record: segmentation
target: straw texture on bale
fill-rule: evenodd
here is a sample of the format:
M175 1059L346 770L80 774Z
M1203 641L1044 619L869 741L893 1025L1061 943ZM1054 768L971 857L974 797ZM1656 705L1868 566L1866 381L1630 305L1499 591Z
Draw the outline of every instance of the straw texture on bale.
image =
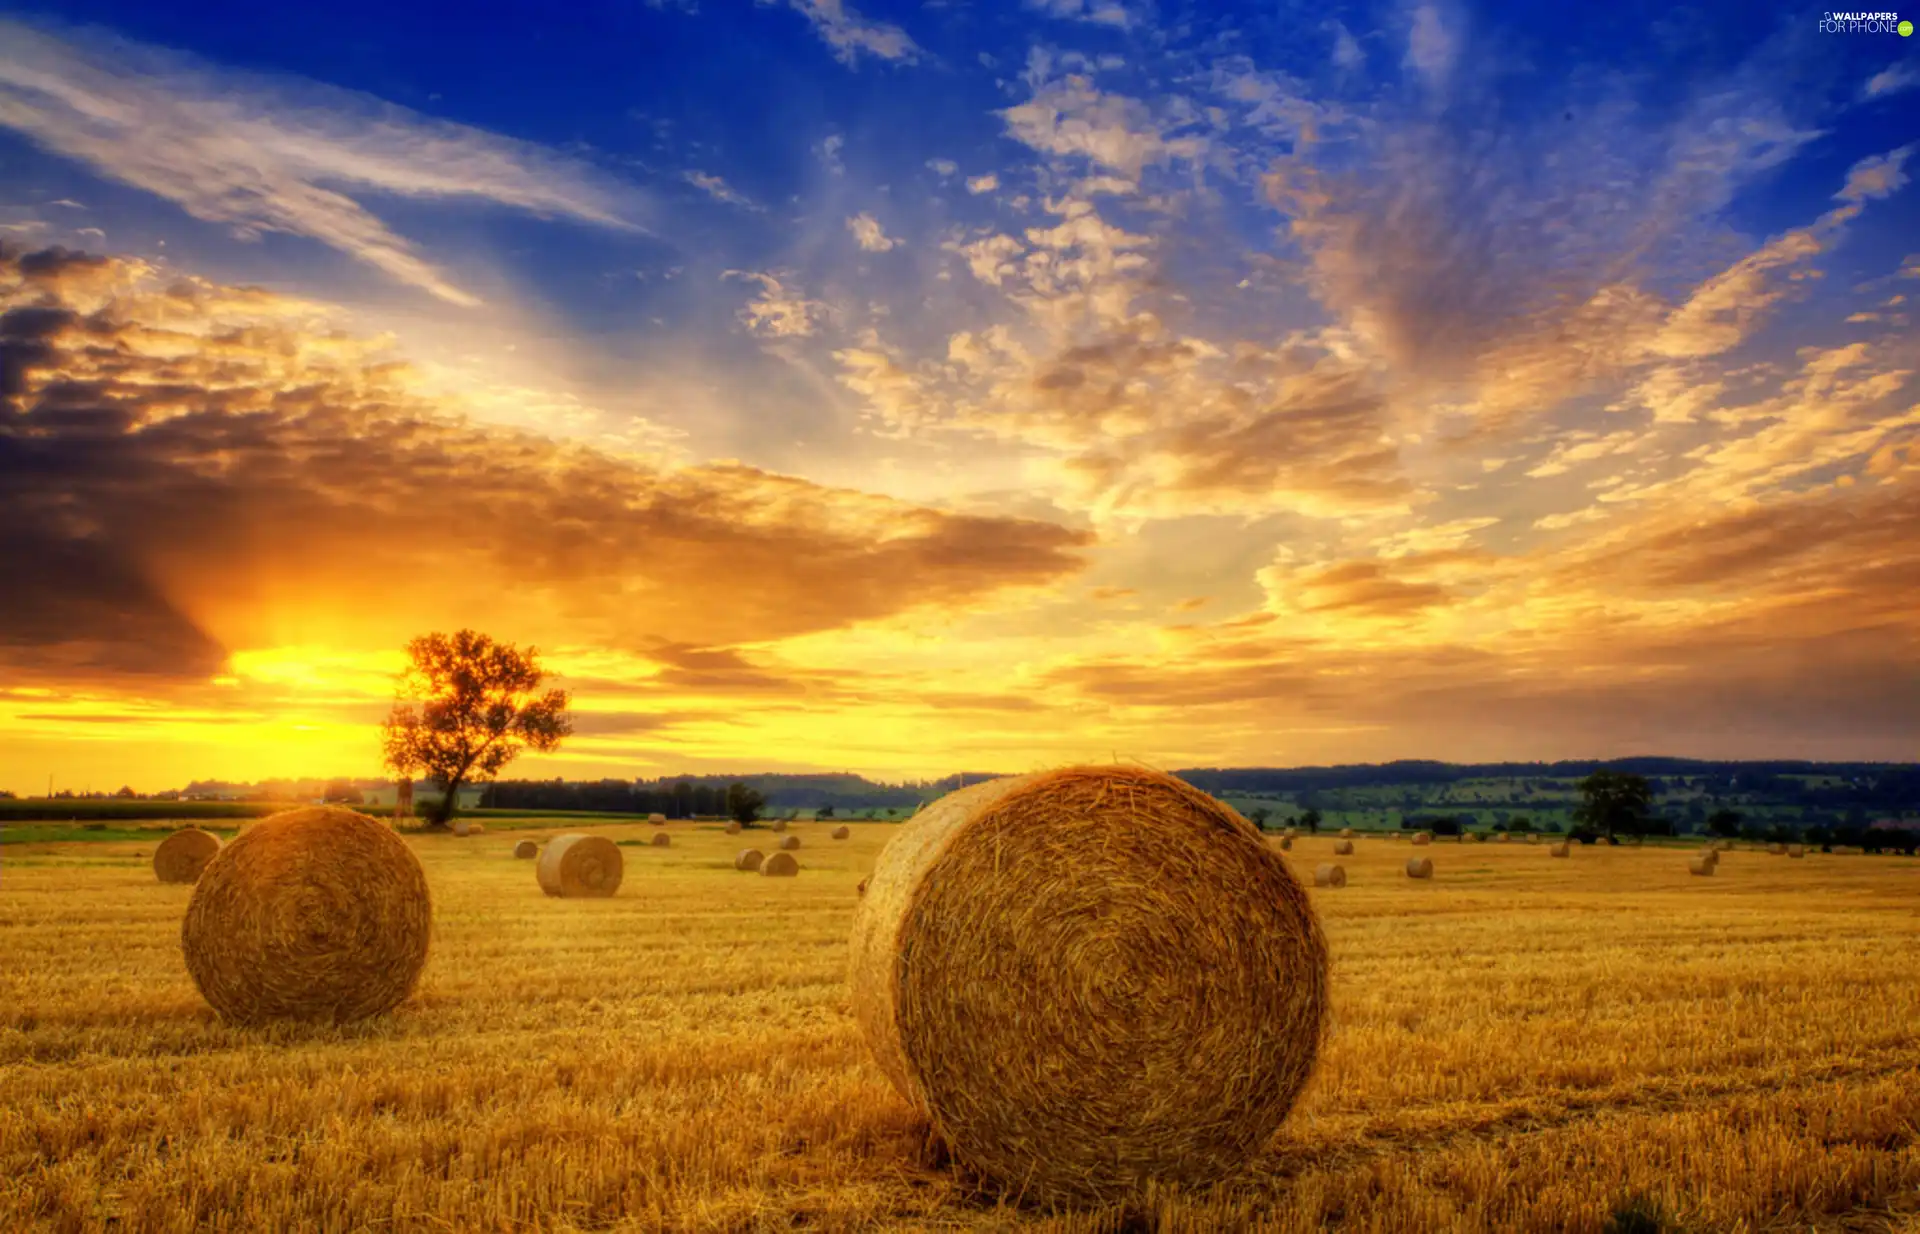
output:
M1334 848L1335 855L1352 855L1354 851L1354 843L1349 839L1344 839L1337 842Z
M670 847L672 840L671 834L662 832L654 835L650 842L651 846L656 847Z
M851 833L849 826L843 824L835 828L831 834L831 838L838 840L844 840L850 838Z
M195 828L187 828L175 832L164 839L153 853L152 866L158 880L163 883L178 884L194 883L222 847L219 838L211 833Z
M664 825L667 820L664 813L650 813L648 817L648 823L655 825Z
M1409 878L1420 879L1431 879L1433 871L1433 861L1429 858L1409 858L1406 864L1406 873Z
M514 858L527 859L537 857L539 850L537 843L530 839L523 839L516 844L513 852Z
M796 835L784 835L777 846L781 850L795 850L801 847L800 837Z
M760 872L765 876L795 876L799 871L799 865L796 858L785 852L776 852L765 860L760 867Z
M1315 886L1339 888L1346 886L1347 877L1343 866L1331 863L1322 863L1316 869L1314 877Z
M764 857L761 851L757 849L746 849L736 855L734 865L736 870L751 872L760 870Z
M772 825L772 831L777 834L784 833L788 830L788 825L787 820L783 819L775 821Z
M347 1022L386 1012L406 1000L424 967L430 942L431 906L426 876L411 849L388 825L345 808L322 806L286 811L258 821L225 845L202 873L185 914L181 936L186 966L197 988L223 1018L240 1023L287 1019Z
M1570 856L1570 849L1568 841L1561 841L1552 845L1549 851L1551 856L1557 858L1564 858Z
M727 835L736 835L740 833L742 829L741 824L737 821L729 821L724 830Z
M623 876L623 856L614 842L600 835L568 834L549 841L540 855L536 868L538 884L549 896L572 897L605 897L615 895Z
M1715 872L1717 863L1703 855L1691 858L1688 863L1690 873L1697 876L1712 876Z
M853 919L851 981L854 1011L884 1073L934 1128L958 1164L1042 1204L1070 1203L1135 1193L1150 1180L1204 1185L1244 1168L1277 1131L1313 1070L1326 1014L1327 946L1305 891L1254 826L1228 807L1171 776L1132 766L1077 767L986 781L946 795L898 830L881 854Z
M1417 846L1425 846L1431 844L1431 837L1429 833L1425 832L1416 832L1412 837L1412 843Z

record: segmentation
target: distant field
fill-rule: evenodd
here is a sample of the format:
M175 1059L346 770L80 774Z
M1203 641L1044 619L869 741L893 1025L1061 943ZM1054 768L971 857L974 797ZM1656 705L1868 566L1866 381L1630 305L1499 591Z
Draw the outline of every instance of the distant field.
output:
M827 823L801 823L803 874L790 882L735 874L729 860L742 843L713 824L671 824L672 848L626 848L627 882L613 901L553 901L508 850L522 836L410 836L436 894L436 942L421 991L396 1014L350 1030L225 1028L200 1002L181 965L177 929L191 889L154 883L140 842L9 844L0 895L0 1230L181 1231L202 1229L683 1230L1165 1229L1598 1231L1620 1210L1660 1208L1673 1230L1906 1230L1920 1206L1920 939L1913 927L1920 859L1730 853L1714 879L1691 878L1673 848L1584 848L1562 861L1533 845L1435 844L1432 884L1404 879L1405 840L1362 839L1345 890L1313 893L1334 950L1333 1021L1318 1073L1282 1136L1217 1194L1162 1197L1154 1211L1040 1215L974 1198L924 1154L925 1133L870 1060L845 1005L846 938L858 882L892 829L872 826L832 842ZM1287 857L1297 872L1329 857L1332 839L1300 839ZM653 827L599 827L615 839L646 837Z

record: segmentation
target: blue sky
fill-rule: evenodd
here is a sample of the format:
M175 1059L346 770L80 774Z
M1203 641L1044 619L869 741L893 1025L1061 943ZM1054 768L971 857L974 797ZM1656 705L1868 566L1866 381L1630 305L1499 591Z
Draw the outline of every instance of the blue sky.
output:
M874 720L791 762L938 772L925 733L978 761L1125 749L1171 762L1668 753L1904 755L1920 725L1904 523L1916 460L1911 303L1920 269L1911 160L1920 132L1920 51L1912 38L1820 32L1815 8L1398 4L1174 7L1109 0L899 5L790 3L547 5L478 20L457 7L71 4L9 10L0 37L0 238L22 253L55 244L108 257L114 277L15 282L13 302L162 316L204 352L166 359L168 382L204 381L202 409L234 406L234 365L251 365L247 397L319 389L360 416L329 457L365 457L381 416L447 416L543 451L586 450L608 473L599 500L673 511L676 570L723 571L751 541L766 558L765 606L722 618L726 591L627 606L666 585L646 556L535 544L568 582L567 601L500 609L502 631L625 662L622 690L665 701L676 656L724 656L744 677L685 685L701 698L784 689L767 727L705 721L579 743L583 766L742 758L855 703ZM75 711L201 689L240 655L353 659L410 634L364 617L321 625L258 618L259 606L310 601L290 582L240 615L160 546L111 546L206 663L171 675L97 640L15 632L18 666L59 679ZM302 713L350 747L361 703L307 698L255 681L258 715ZM861 577L903 540L920 545L922 578ZM93 527L137 519L117 481L99 478ZM97 378L100 352L75 347L32 380ZM397 554L412 533L351 509L340 518ZM148 293L172 278L193 283L191 329ZM209 546L227 576L260 572L259 546ZM18 554L66 561L77 533L50 529ZM452 598L409 608L395 621L462 621ZM816 550L853 581L833 585L791 565ZM96 730L37 721L34 739L54 747ZM611 526L570 496L552 525ZM156 413L140 413L119 445L150 447ZM500 560L476 513L471 554ZM442 569L423 539L413 569Z

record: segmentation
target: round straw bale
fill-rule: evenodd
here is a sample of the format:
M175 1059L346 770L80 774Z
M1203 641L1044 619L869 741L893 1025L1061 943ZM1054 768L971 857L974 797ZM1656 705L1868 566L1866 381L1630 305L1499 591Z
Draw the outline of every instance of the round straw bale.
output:
M1283 850L1290 850L1292 845L1292 837L1284 835L1279 839L1279 847Z
M452 833L457 837L465 837L469 835L471 826L468 820L462 819L457 819L452 822L451 827Z
M1354 830L1350 827L1343 827L1338 834L1340 838L1351 838Z
M1510 833L1501 832L1494 835L1495 842L1502 843L1509 843L1511 839Z
M655 812L648 815L648 822L653 825L664 825L667 820L664 813Z
M1343 866L1331 863L1322 863L1316 869L1314 877L1315 886L1339 888L1346 886L1347 877Z
M763 862L763 855L759 849L746 849L737 854L734 864L736 870L751 872L759 870Z
M738 821L729 821L724 829L725 834L732 835L740 834L742 827Z
M1423 831L1415 833L1412 837L1412 843L1417 846L1428 846L1431 842L1431 835L1426 832Z
M400 1004L412 990L427 960L431 922L430 891L421 865L409 847L388 825L342 807L317 806L285 811L259 821L226 844L201 875L185 914L181 937L186 966L199 991L223 1018L241 1023L284 1018L345 1022L383 1013Z
M1298 837L1298 828L1288 828L1283 831L1283 838L1290 840Z
M654 835L651 840L651 846L656 847L669 847L672 842L672 837L670 833L661 832Z
M760 867L760 872L765 876L779 876L783 877L797 875L799 868L798 860L789 853L783 852L776 852L765 860Z
M1786 852L1786 845L1778 843L1773 843L1768 846L1768 853L1771 855L1784 855Z
M1406 873L1409 878L1418 879L1431 879L1433 872L1433 863L1431 858L1409 858L1406 864Z
M780 819L773 822L771 830L776 834L785 833L788 829L788 822L784 819Z
M1204 1185L1240 1169L1270 1140L1306 1083L1317 1055L1326 1011L1327 946L1304 889L1254 826L1230 808L1173 777L1137 766L1069 768L981 782L944 796L892 835L853 918L851 975L853 1009L884 1073L936 1130L958 1165L1042 1203L1089 1201L1136 1192L1150 1180Z
M1334 849L1335 855L1352 855L1354 851L1354 843L1349 839L1342 839L1335 844Z
M1549 850L1550 856L1557 858L1567 858L1570 854L1570 849L1568 841L1561 841L1552 845Z
M599 835L567 834L549 841L540 855L536 869L538 883L549 896L574 897L606 897L615 894L623 877L623 857L615 842Z
M1688 863L1688 867L1691 874L1699 876L1712 876L1715 872L1717 863L1709 859L1704 855L1691 858Z
M1536 845L1540 843L1540 836L1536 833L1530 833L1527 837L1527 843Z
M850 838L851 832L849 826L843 824L835 828L831 834L831 838L838 840L844 840Z
M1800 844L1793 844L1788 846L1786 855L1790 858L1803 858L1805 854L1804 846Z
M799 836L790 834L782 837L778 844L778 849L783 850L795 850L801 847L801 841Z
M537 843L530 839L523 839L516 844L513 852L514 858L527 859L537 857L539 850Z
M474 822L469 824L466 834L473 836L484 834L485 830L484 824L479 822Z
M163 840L153 853L152 864L156 876L161 883L194 883L221 848L221 841L214 834L195 828L186 828L174 832Z

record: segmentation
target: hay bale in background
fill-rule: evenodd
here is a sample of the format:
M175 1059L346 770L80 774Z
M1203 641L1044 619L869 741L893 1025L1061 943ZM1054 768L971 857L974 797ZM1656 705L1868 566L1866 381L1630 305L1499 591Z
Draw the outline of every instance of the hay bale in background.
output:
M1350 827L1343 827L1338 834L1340 838L1351 838L1354 830Z
M1405 868L1407 876L1414 879L1431 879L1433 872L1433 862L1429 857L1408 858Z
M1346 885L1347 877L1343 866L1331 863L1322 863L1315 869L1314 882L1316 887L1342 888Z
M650 846L655 847L670 847L672 840L671 834L662 832L654 835L650 842Z
M1704 855L1691 858L1688 863L1689 872L1693 875L1700 876L1712 876L1715 872L1717 863L1709 859Z
M831 834L831 838L838 840L844 840L850 838L851 832L849 826L843 824L835 828Z
M1280 848L1284 851L1290 850L1292 845L1292 841L1291 837L1283 835L1278 842Z
M763 876L786 877L795 876L800 871L797 859L787 852L775 852L759 867Z
M1770 855L1784 855L1786 852L1786 845L1779 843L1773 843L1769 845L1767 850Z
M763 863L764 857L760 850L754 849L745 849L736 855L734 866L736 870L749 872L758 871Z
M1550 856L1557 858L1567 858L1570 854L1570 849L1569 842L1565 841L1561 841L1552 845L1549 850Z
M992 780L948 794L896 831L882 852L853 919L851 974L854 1012L883 1070L915 1109L930 1120L960 1166L1042 1203L1090 1201L1137 1192L1150 1181L1203 1185L1243 1169L1275 1133L1312 1072L1326 1012L1327 948L1305 891L1255 828L1233 810L1173 777L1134 766L1072 768Z
M457 819L452 822L451 827L452 835L463 838L469 835L471 825L467 819Z
M666 816L662 813L649 813L647 821L651 824L656 825L664 825L667 821Z
M1334 848L1335 855L1352 855L1354 851L1354 845L1352 841L1348 839L1344 839L1337 842Z
M1793 844L1788 846L1786 854L1789 858L1803 858L1805 854L1804 846L1800 844Z
M180 884L194 883L220 850L221 842L216 835L197 828L187 828L174 832L163 840L153 853L152 868L161 883Z
M1502 831L1495 836L1495 841L1499 843L1509 843L1511 840L1511 834Z
M782 837L778 844L778 849L783 850L797 850L801 845L800 837L796 835L787 835Z
M1431 844L1431 836L1428 832L1421 831L1414 834L1411 838L1411 842L1416 846L1426 846Z
M1540 835L1531 833L1527 837L1527 843L1536 845L1540 843Z
M1282 834L1284 839L1291 840L1298 837L1298 828L1285 828Z
M521 859L528 859L537 857L539 850L537 843L530 839L523 839L516 844L513 853L513 857Z
M740 834L742 827L738 821L729 821L724 829L725 834L732 835Z
M555 838L546 845L538 860L536 874L540 886L549 896L576 897L605 897L615 895L623 876L623 856L614 841L598 835L569 834Z
M225 846L201 874L183 920L181 937L186 966L199 991L222 1017L241 1024L284 1018L345 1022L380 1014L400 1004L412 990L427 960L432 906L424 872L408 845L386 824L344 808L321 806L285 811L255 822Z
M474 822L468 825L467 835L476 836L484 834L486 829L483 823L478 822Z
M784 818L773 822L771 829L775 834L785 833L788 829L788 822Z

